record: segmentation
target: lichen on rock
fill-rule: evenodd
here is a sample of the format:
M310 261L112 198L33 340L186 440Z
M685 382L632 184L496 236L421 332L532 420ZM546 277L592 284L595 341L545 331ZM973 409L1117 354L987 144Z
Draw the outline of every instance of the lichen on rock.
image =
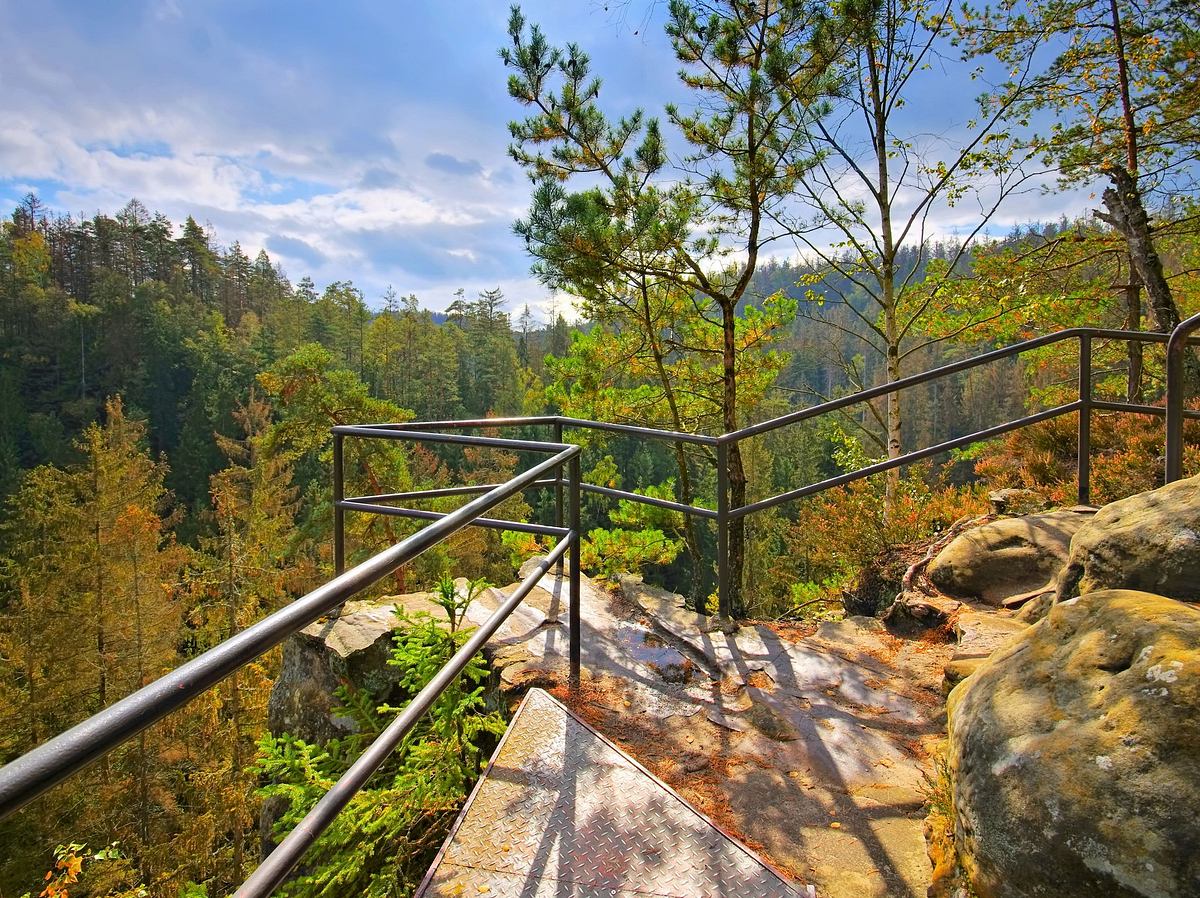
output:
M1057 597L1058 601L1102 589L1128 589L1145 590L1184 601L1200 601L1200 475L1108 504L1073 537L1066 566L1059 580Z
M948 708L956 830L961 858L981 898L1132 898L1200 896L1200 661L1200 608L1157 595L1123 590L1098 591L1055 606L1046 619L1003 647L951 693Z

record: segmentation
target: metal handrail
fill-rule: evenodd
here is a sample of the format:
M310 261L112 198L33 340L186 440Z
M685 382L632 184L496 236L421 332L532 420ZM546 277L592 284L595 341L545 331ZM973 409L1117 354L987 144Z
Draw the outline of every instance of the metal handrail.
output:
M404 431L409 430L499 428L519 426L553 425L622 433L634 436L642 436L660 440L710 446L717 446L721 437L666 430L642 426L589 420L559 415L527 416L406 422L392 422L357 426L382 430Z
M1167 346L1165 466L1164 477L1167 483L1181 479L1183 459L1183 419L1188 416L1184 408L1185 388L1184 354L1189 342L1189 336L1200 327L1200 313L1180 323L1171 334Z
M569 552L569 680L573 687L579 684L581 657L579 556L580 446L490 439L488 445L553 452L552 456L449 513L437 515L437 520L396 544L380 552L277 611L31 751L0 768L0 820L6 818L59 783L100 758L305 627L340 608L349 599L462 528L485 520L484 513L532 486L546 483L542 476L568 465L570 490L570 526L558 530L559 543L368 748L236 893L241 898L265 898L288 874L306 850L407 735L422 716L540 580L541 576ZM444 434L406 433L402 438L445 443ZM340 466L341 435L334 439Z
M0 769L0 820L6 817L242 667L463 527L474 525L520 530L559 537L558 544L351 766L237 891L238 898L264 898L285 879L304 853L349 802L546 573L570 552L569 664L571 685L578 685L580 670L580 495L585 490L716 520L718 532L718 564L722 614L727 614L728 523L751 514L984 439L1077 411L1079 501L1088 499L1091 409L1166 415L1166 481L1182 475L1182 427L1184 418L1200 418L1183 407L1183 358L1200 323L1200 314L1183 322L1171 335L1080 327L1029 340L714 437L559 416L334 426L334 554L337 576L320 587ZM1080 340L1077 400L749 504L730 508L727 469L728 448L738 441L1069 338ZM347 437L407 440L554 453L503 484L344 497L344 441ZM718 481L716 510L581 482L580 447L562 441L564 427L591 429L704 446L714 449ZM1167 343L1167 394L1165 408L1092 398L1091 341L1095 338ZM346 510L428 519L434 523L346 571L343 516ZM528 488L548 486L556 488L555 527L487 518L484 513ZM436 431L540 425L554 427L554 442L506 439ZM458 509L447 513L396 507L384 502L483 493ZM567 464L570 489L569 518L564 527L562 465Z
M716 522L719 613L729 615L728 523L811 495L1069 413L1079 412L1077 443L1077 499L1082 505L1090 502L1091 411L1097 410L1167 416L1167 481L1181 477L1182 421L1189 418L1200 419L1200 413L1183 408L1182 363L1184 349L1197 341L1189 335L1200 326L1200 314L1184 322L1172 334L1085 327L1066 329L1016 343L716 436L685 433L557 415L387 423L360 425L353 430L354 436L396 438L395 434L553 425L556 442L561 444L564 428L607 431L671 442L682 442L712 448L717 470L716 509L646 496L637 493L584 483L581 490L667 509ZM1077 399L1065 404L888 459L790 491L739 506L730 505L727 464L729 447L746 439L882 397L1030 351L1070 340L1079 340ZM1167 344L1168 376L1166 407L1094 398L1091 359L1092 341L1101 339ZM422 514L409 509L399 510L384 506L366 507L367 500L384 500L384 496L355 499L357 510L391 514ZM484 445L487 437L461 437L446 440ZM561 527L561 494L557 522Z
M944 377L1070 339L1111 339L1166 343L1169 335L1159 333L1090 328L1071 328L1041 336L902 378L753 425L717 437L719 443L733 443L774 430L786 425L815 417L856 404L872 400Z
M731 509L729 513L730 519L735 519L780 505L881 473L1015 430L1080 410L1085 403L1077 401L1057 406L1029 416L959 437L896 457L878 462L857 470L839 475L759 501Z
M453 682L552 566L559 561L572 543L563 540L548 554L484 623L474 631L465 643L403 710L371 743L350 767L252 873L235 894L235 898L264 898L280 885L319 836L362 788L370 777L408 736L424 714Z

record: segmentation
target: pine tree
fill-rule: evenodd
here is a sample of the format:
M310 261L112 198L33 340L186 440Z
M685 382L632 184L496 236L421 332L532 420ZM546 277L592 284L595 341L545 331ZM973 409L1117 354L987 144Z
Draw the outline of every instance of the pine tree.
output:
M261 451L261 444L270 426L270 405L253 393L234 415L243 434L240 439L219 438L220 447L229 460L229 466L211 477L212 505L217 533L202 540L203 562L192 583L196 598L189 620L198 651L214 646L280 607L297 591L291 559L296 493L289 468L281 458ZM267 699L279 665L279 651L273 651L238 671L189 708L195 729L205 735L191 782L194 798L192 836L205 861L190 875L207 879L223 893L240 885L254 856L249 846L257 822L258 802L253 792L257 784L249 769L258 735L266 729Z
M5 708L4 730L15 733L5 751L22 752L124 696L176 665L181 606L176 592L189 556L164 529L165 468L148 456L144 449L145 425L126 417L119 398L107 402L105 423L90 426L76 445L82 461L66 470L45 466L27 474L13 502L17 510L6 527L8 600L0 624L0 672L6 693L19 697ZM12 882L28 852L47 852L64 831L101 845L119 838L139 865L146 882L175 862L160 848L172 823L169 777L162 746L151 731L88 769L0 829L0 854L17 859L0 869L0 882Z

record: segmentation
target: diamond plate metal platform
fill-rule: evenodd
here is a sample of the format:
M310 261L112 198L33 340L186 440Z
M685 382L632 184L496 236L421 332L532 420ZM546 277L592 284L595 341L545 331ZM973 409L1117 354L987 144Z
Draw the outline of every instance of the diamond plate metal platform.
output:
M660 781L543 690L532 689L521 704L483 777L478 782L415 898L449 898L455 896L507 898L796 898L799 894L745 847L733 840Z

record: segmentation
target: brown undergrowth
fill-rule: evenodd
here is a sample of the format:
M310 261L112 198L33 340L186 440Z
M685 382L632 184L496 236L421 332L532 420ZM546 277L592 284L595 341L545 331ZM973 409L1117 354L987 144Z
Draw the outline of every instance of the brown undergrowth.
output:
M725 832L744 844L777 870L796 881L804 881L804 872L774 858L761 843L749 836L739 828L723 787L738 767L759 764L758 759L741 754L732 744L731 734L708 722L702 713L687 717L660 718L629 713L623 684L602 678L585 682L574 693L564 685L551 689L552 694L581 718L645 767Z

